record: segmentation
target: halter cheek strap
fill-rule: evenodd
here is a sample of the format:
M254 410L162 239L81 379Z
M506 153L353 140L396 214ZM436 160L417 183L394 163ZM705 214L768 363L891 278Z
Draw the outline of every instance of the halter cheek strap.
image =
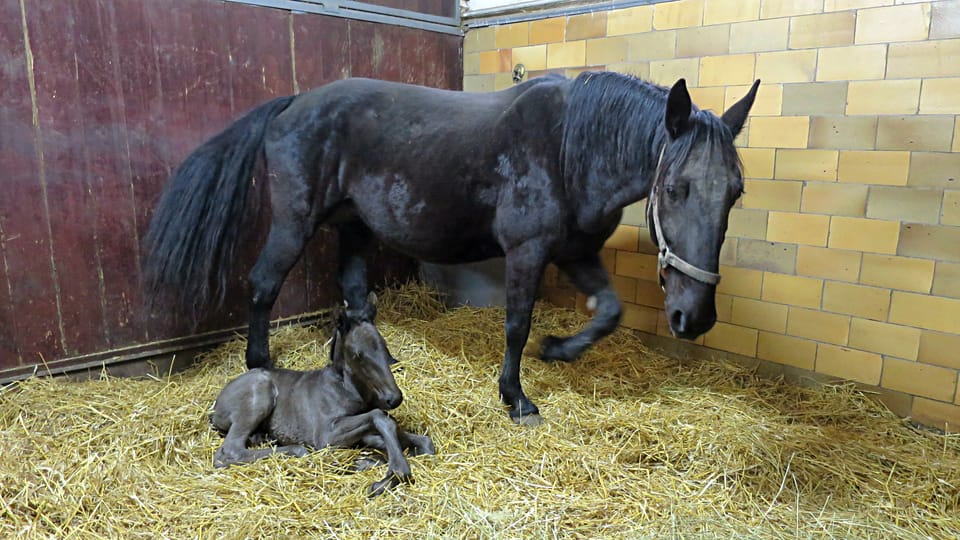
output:
M659 203L660 173L666 146L665 142L661 149L653 181L653 187L648 198L649 213L652 214L652 220L658 247L658 271L661 288L664 288L663 271L669 266L698 281L713 285L719 283L721 278L720 274L708 271L695 266L686 261L671 251L662 233L659 216Z

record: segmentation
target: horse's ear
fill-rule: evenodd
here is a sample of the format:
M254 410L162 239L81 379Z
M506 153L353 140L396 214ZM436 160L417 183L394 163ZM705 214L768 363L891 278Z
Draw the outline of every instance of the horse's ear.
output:
M728 109L722 116L723 121L731 131L735 137L739 134L746 120L750 110L755 100L760 82L758 78L752 86L746 95Z
M689 129L692 106L691 99L686 86L685 79L680 78L673 86L670 90L667 101L664 121L667 131L671 138L676 139Z

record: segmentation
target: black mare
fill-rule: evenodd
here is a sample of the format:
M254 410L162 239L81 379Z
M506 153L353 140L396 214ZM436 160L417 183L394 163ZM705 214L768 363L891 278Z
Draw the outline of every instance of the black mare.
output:
M246 360L248 368L270 366L267 321L284 279L321 223L335 227L340 237L339 286L347 303L362 307L367 291L365 253L374 237L412 258L438 263L462 263L505 255L507 296L506 347L499 384L500 395L515 422L539 422L538 409L522 391L519 372L538 285L546 264L555 263L583 293L596 299L595 317L581 332L568 338L548 337L541 346L542 359L571 361L618 325L622 309L597 253L618 225L622 208L647 196L652 236L661 248L661 277L670 329L679 337L693 339L710 329L716 320L715 297L719 256L730 209L742 191L741 169L734 142L754 101L758 84L720 117L694 107L682 78L669 89L613 72L584 72L572 80L557 76L538 78L499 92L479 94L441 90L366 79L344 79L296 96L279 98L259 106L195 150L178 169L157 206L148 233L145 273L148 296L170 291L184 308L197 311L222 298L229 262L242 233L254 168L264 156L273 215L268 239L248 277L252 287Z

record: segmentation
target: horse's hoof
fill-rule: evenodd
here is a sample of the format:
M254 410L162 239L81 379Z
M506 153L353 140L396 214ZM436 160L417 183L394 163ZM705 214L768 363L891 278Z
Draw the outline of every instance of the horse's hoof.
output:
M515 423L520 426L532 427L536 427L540 425L544 422L543 417L539 414L531 414L512 418Z
M383 464L384 460L371 456L365 456L367 457L362 457L356 460L350 469L350 472L362 472Z
M547 336L542 339L540 350L540 357L542 361L547 362L560 361L569 363L577 360L577 355L571 353L566 348L567 339L554 336Z

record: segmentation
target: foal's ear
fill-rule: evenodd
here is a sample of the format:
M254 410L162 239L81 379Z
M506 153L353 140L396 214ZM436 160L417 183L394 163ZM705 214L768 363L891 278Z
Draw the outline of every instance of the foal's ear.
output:
M760 80L757 79L752 86L746 95L728 109L722 116L723 121L731 131L735 137L739 134L747 118L749 112L755 100Z
M376 306L378 300L377 296L375 292L372 291L368 293L367 302L370 306Z
M669 93L667 101L664 121L667 131L671 138L676 139L689 129L692 106L691 100L686 86L685 79L681 78L674 84Z

